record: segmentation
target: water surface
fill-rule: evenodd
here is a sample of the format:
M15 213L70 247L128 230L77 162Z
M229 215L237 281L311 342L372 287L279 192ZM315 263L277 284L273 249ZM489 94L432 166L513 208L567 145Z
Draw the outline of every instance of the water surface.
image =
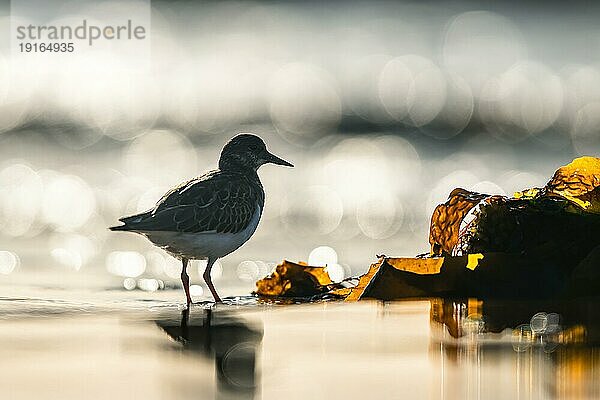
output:
M431 300L392 302L366 301L352 304L335 302L290 305L264 304L251 297L229 298L229 304L208 308L196 304L188 311L179 304L179 291L164 291L150 299L147 293L132 294L61 291L37 289L36 296L30 293L0 298L0 382L5 398L116 399L306 399L310 398L437 399L590 399L600 397L600 353L596 348L596 303L588 301L557 304L513 302L495 303Z

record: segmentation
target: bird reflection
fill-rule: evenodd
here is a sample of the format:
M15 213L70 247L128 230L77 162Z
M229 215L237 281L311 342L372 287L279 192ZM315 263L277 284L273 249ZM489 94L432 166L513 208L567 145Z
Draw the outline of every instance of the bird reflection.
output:
M190 310L186 308L181 313L181 319L178 324L174 318L156 321L157 325L173 339L181 344L178 350L195 354L214 360L217 380L217 399L253 399L257 385L256 356L263 335L262 328L250 327L248 323L226 312L215 313L212 309L203 309L200 315L190 316Z

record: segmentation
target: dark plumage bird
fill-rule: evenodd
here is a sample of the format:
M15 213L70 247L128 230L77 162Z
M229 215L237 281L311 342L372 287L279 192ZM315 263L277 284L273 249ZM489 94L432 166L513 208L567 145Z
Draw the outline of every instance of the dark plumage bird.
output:
M188 304L192 303L189 291L189 277L186 270L189 260L206 259L207 265L203 277L216 302L221 301L211 280L210 271L216 260L236 250L250 238L257 228L264 206L265 194L257 172L261 165L269 163L293 167L290 163L268 152L262 139L252 134L239 134L229 141L221 151L218 169L210 171L199 177L186 182L166 193L153 209L136 215L121 218L122 225L109 228L114 231L128 231L142 234L155 244L181 260L183 265L181 277Z

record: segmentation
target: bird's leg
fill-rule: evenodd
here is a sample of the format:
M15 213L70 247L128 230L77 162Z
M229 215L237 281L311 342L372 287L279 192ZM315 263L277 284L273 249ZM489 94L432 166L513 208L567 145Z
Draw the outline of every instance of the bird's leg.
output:
M187 271L188 259L184 258L182 258L182 266L181 279L186 296L187 302L187 306L189 306L192 302L191 295L190 297L189 282L189 277L187 273Z
M187 307L182 310L182 317L180 326L181 328L181 333L182 337L186 340L189 340L189 332L188 328L189 316L190 309Z
M213 265L216 260L216 259L209 258L207 262L207 266L203 274L203 278L210 291L213 296L216 303L221 303L222 301L218 295L214 286L211 279L210 272Z

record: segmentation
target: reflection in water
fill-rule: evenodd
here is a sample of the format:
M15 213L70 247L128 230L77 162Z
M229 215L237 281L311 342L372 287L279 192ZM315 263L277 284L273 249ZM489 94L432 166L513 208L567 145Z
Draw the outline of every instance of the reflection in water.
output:
M600 341L598 333L598 315L600 311L595 302L574 301L565 303L483 302L471 299L465 301L431 300L431 322L442 323L438 338L432 342L430 353L432 358L440 367L440 398L475 398L480 399L503 398L528 399L591 399L600 397L600 351L596 347Z
M249 399L254 398L256 387L256 356L263 334L261 329L252 328L239 318L227 312L216 313L209 309L200 309L201 315L190 316L190 311L186 307L181 314L181 320L177 323L172 318L156 322L172 339L182 344L177 349L184 352L190 352L214 360L217 383L217 399Z
M160 399L273 399L298 400L327 398L354 399L426 399L430 400L473 399L600 399L600 353L598 335L598 303L594 301L559 303L452 301L435 300L390 302L362 301L356 303L328 302L297 305L221 304L211 311L196 308L182 313L172 301L125 301L88 304L84 292L79 302L62 294L54 301L38 299L52 297L50 292L38 291L38 297L0 298L0 370L1 398L14 399ZM235 301L250 303L250 298Z

